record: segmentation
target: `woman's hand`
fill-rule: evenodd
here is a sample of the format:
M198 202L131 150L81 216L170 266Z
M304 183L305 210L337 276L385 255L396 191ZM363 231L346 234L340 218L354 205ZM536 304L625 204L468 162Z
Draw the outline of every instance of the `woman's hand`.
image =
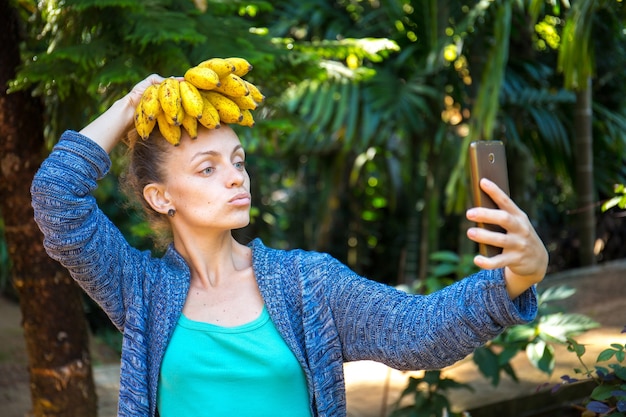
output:
M135 108L139 103L144 92L147 87L152 84L158 84L164 79L160 75L152 74L134 86L129 93L117 101L106 111L79 132L88 137L101 146L107 153L111 151L122 137L131 129L133 125Z
M121 100L128 99L130 107L134 110L139 103L144 92L146 88L153 84L159 84L163 81L163 77L156 74L153 74L136 84L126 96Z
M495 232L476 227L469 228L467 232L468 238L479 243L483 243L502 248L502 253L489 258L481 255L475 256L474 263L481 268L488 269L505 268L505 277L507 290L512 300L517 297L531 286L539 282L544 278L548 264L548 252L525 213L512 201L510 197L495 184L487 179L483 178L480 183L482 190L489 195L500 209L491 209L476 207L469 209L466 214L468 220L473 222L486 223L498 225L507 231L504 233Z

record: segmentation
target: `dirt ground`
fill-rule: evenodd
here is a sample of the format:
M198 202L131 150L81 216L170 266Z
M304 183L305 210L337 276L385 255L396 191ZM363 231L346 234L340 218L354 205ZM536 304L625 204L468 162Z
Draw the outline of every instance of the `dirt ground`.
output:
M579 342L587 345L588 358L594 358L611 343L626 344L626 334L620 333L626 324L626 260L587 269L572 271L547 277L542 286L567 284L576 288L577 292L572 298L567 300L566 311L586 314L600 323L601 327L588 332L576 338ZM466 410L497 402L519 397L535 392L544 382L557 383L563 374L573 375L573 368L578 366L576 356L559 347L556 356L556 369L552 376L548 376L530 366L524 354L520 354L513 359L513 366L521 382L517 383L505 377L497 387L493 387L477 370L470 357L442 371L444 376L472 386L475 391L457 390L448 395L456 410ZM16 303L0 295L0 408L3 417L31 417L31 404L27 368L27 358L21 325L21 313ZM345 364L345 370L349 417L384 417L390 413L410 376L421 376L421 372L400 372L374 362L363 361ZM100 342L92 340L94 374L99 400L99 417L114 417L116 413L119 365L114 355Z

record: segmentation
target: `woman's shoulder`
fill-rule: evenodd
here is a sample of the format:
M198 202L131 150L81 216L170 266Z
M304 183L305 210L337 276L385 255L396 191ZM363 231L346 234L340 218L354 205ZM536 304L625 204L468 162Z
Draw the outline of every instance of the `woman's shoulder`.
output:
M251 249L255 263L264 263L277 265L287 263L294 263L339 262L328 253L298 248L281 249L266 246L260 238L256 238L247 244Z

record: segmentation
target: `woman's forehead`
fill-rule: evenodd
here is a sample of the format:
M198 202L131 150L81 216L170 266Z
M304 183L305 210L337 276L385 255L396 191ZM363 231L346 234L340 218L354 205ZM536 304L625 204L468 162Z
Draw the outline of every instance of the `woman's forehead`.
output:
M193 139L186 137L181 141L180 145L175 148L174 154L186 154L189 158L198 153L211 154L221 154L225 153L230 154L235 151L243 149L238 136L229 126L223 126L218 129L199 129L197 138Z

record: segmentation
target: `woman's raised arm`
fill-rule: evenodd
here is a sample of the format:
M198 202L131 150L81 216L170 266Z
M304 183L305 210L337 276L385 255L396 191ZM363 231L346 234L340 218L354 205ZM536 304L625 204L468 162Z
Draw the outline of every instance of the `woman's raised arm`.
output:
M117 101L107 110L80 131L80 133L88 137L99 145L109 154L123 136L132 128L135 109L138 104L145 89L152 84L158 84L164 79L160 75L152 74L134 86L132 90L123 97Z

